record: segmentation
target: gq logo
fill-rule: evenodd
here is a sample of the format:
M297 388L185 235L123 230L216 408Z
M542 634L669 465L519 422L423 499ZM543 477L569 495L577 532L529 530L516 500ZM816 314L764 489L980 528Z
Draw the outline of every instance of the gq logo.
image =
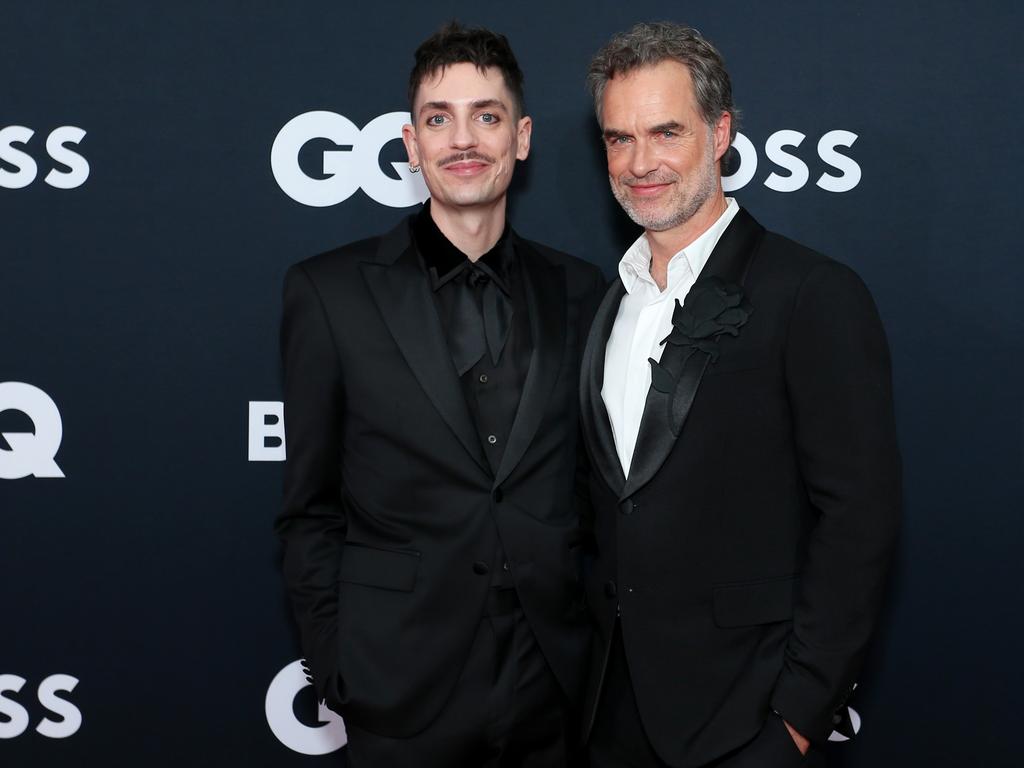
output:
M68 167L67 171L51 168L43 180L47 185L60 189L72 189L84 184L90 173L89 163L82 155L68 148L68 144L76 147L86 135L86 130L73 126L62 126L53 130L46 139L45 146L49 158L58 164ZM13 167L13 171L0 167L0 188L19 189L29 186L38 176L38 165L34 158L16 145L26 146L35 135L35 131L24 126L15 125L0 128L0 162Z
M34 432L4 432L1 437L7 442L9 449L0 448L0 479L18 479L30 476L41 478L64 478L64 474L54 460L62 440L62 423L59 411L53 400L42 390L29 384L18 382L0 382L0 413L10 410L19 411L27 415L34 425Z
M832 742L843 742L848 741L858 734L861 729L862 720L860 714L850 706L843 706L836 714L833 718L833 723L834 729L827 739ZM856 690L858 684L854 684L851 690L851 693Z
M62 674L55 674L47 677L39 684L37 691L38 702L50 713L56 715L61 719L45 717L37 724L35 730L45 737L55 739L65 738L74 735L82 725L82 715L78 707L64 698L59 697L57 693L71 693L80 680L70 675ZM0 739L9 739L17 737L26 731L30 724L30 716L28 710L20 703L4 694L10 693L19 693L27 681L18 675L8 674L0 674Z
M429 194L421 177L412 174L405 163L391 163L398 177L394 179L382 171L379 159L382 148L391 141L401 137L401 127L411 119L407 112L391 112L373 119L361 130L345 116L328 111L311 111L292 118L278 133L271 150L271 168L276 181L288 196L301 204L314 207L329 207L345 201L361 188L370 198L383 205L396 208L408 207L425 201ZM322 179L312 178L304 173L299 164L299 151L313 139L327 139L337 146L322 152Z
M845 716L838 716L838 723L827 739L832 742L843 742L848 741L860 732L862 722L861 717L858 712L851 707L847 707Z
M298 693L311 685L307 681L301 660L297 660L284 668L274 677L267 691L265 702L265 714L270 729L282 744L296 752L308 755L324 755L338 750L347 743L347 734L342 719L323 704L318 704L318 720L324 725L312 727L299 721L294 710L294 701Z

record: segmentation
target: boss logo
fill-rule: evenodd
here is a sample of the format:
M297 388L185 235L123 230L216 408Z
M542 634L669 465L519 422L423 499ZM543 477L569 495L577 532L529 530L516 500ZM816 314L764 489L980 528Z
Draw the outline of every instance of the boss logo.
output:
M285 461L286 457L284 422L284 404L280 401L250 401L248 413L248 461L253 462L276 462Z
M372 199L383 205L398 208L408 207L425 201L429 195L422 178L409 172L407 162L390 163L398 178L393 178L380 168L380 156L382 148L392 141L401 138L401 127L410 120L408 112L391 112L373 119L361 130L345 116L328 111L311 111L292 118L278 133L271 150L271 168L277 183L290 198L304 205L315 207L333 206L348 199L360 188ZM335 148L322 150L322 178L313 178L305 173L299 163L299 150L315 139L325 139L333 143Z
M801 147L807 137L803 133L793 130L780 130L770 135L765 143L764 154L777 168L763 178L763 185L777 192L793 192L802 188L810 181L811 170L801 157L791 151ZM826 166L813 183L821 189L837 193L850 191L858 185L861 179L861 167L849 155L839 152L839 148L850 148L858 138L857 134L844 130L832 130L821 136L816 147L818 157ZM753 180L758 170L758 154L752 142L741 133L737 133L732 146L733 157L726 164L733 172L722 177L723 191L729 192L741 189Z
M310 726L300 721L296 716L294 702L298 694L311 686L305 676L301 659L288 665L275 676L268 689L265 701L265 712L268 725L280 742L293 751L308 755L324 755L342 748L347 742L347 735L342 718L322 704L318 704L318 718L321 726Z
M55 459L62 440L62 423L60 413L54 401L42 390L29 384L20 382L0 382L0 413L10 410L19 411L25 414L33 424L34 432L6 432L0 433L8 448L0 445L0 479L19 479L31 476L39 478L61 478L65 476Z
M55 674L47 677L39 684L36 694L39 703L49 714L41 719L35 727L35 731L48 738L57 739L69 737L77 732L82 724L82 715L78 707L58 694L72 692L80 680L68 674ZM26 679L14 674L0 674L0 739L11 739L19 736L27 730L31 721L29 711L10 694L19 694L26 683Z
M83 156L68 147L78 145L86 135L86 130L73 126L61 126L50 132L45 141L45 149L49 159L58 166L51 165L43 180L47 185L60 189L72 189L84 184L90 173L89 163ZM0 188L15 189L27 187L35 181L39 172L39 166L35 158L26 151L36 132L24 126L15 125L0 128Z

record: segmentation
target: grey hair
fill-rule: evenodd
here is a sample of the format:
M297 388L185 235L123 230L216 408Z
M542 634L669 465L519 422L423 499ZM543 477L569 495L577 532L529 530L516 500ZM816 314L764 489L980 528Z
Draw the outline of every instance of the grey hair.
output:
M712 127L726 111L732 116L730 141L736 138L740 112L733 102L731 81L720 52L694 28L670 22L637 23L627 32L617 34L595 54L590 64L587 77L587 85L593 97L598 123L602 124L602 101L605 88L609 80L637 69L654 66L666 60L676 61L686 66L690 73L699 110L705 123Z

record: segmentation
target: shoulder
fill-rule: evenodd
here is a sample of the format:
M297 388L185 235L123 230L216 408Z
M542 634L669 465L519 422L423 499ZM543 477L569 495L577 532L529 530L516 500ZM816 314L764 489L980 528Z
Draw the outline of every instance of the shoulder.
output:
M758 274L755 290L766 307L776 306L788 320L784 323L788 327L790 338L803 338L810 334L820 334L835 346L839 337L845 338L861 334L867 329L880 339L884 339L877 308L869 289L855 270L843 263L776 233L766 232L751 272L751 278Z
M538 257L544 262L551 266L563 269L565 274L570 293L588 293L605 286L606 281L600 269L594 264L578 257L556 249L538 242L519 237L519 241L524 247L526 257Z
M307 258L293 264L286 271L283 281L283 293L286 310L291 305L308 301L321 304L337 306L343 297L352 298L352 287L362 285L359 275L359 265L377 252L381 237L373 237L335 248Z
M359 240L312 256L294 264L290 267L286 276L286 284L301 275L319 287L336 287L340 289L361 284L355 279L359 272L360 265L368 261L383 260L393 260L406 249L411 241L410 228L411 217L404 217L390 230L380 235Z
M382 236L375 236L337 247L304 259L291 265L288 271L290 277L295 273L302 273L312 280L324 279L336 274L344 274L355 269L358 263L374 255L378 252L382 240Z
M784 273L793 278L800 279L815 269L826 264L839 264L831 258L811 248L782 235L771 231L765 231L757 258L764 268Z
M827 286L838 288L845 287L866 290L860 278L852 268L807 246L775 232L766 231L759 248L751 271L761 279L786 282L792 289L800 291Z

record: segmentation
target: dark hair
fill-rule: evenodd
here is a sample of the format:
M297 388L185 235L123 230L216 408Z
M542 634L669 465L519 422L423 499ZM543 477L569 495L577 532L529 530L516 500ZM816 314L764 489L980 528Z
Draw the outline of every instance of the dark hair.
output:
M465 27L452 20L419 46L415 54L415 64L410 75L408 93L410 110L414 109L414 101L419 88L424 79L455 64L472 63L482 72L493 67L500 71L513 98L513 108L519 117L525 114L523 90L523 74L505 36L484 28Z
M599 124L602 119L602 100L605 87L609 80L637 69L654 66L666 60L676 61L686 66L690 73L698 106L706 123L711 127L727 111L732 117L730 140L735 138L739 122L739 111L733 102L731 82L722 57L718 50L695 29L671 22L638 23L627 32L617 34L593 57L589 69L587 80L593 98Z

